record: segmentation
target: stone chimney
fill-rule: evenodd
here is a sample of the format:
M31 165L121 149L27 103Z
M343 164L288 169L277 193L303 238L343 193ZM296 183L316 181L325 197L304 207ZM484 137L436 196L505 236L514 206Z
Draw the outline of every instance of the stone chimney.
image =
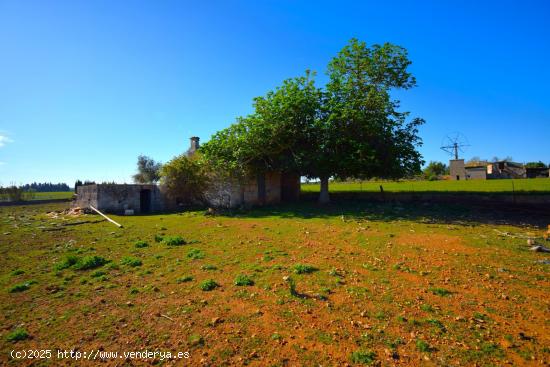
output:
M195 153L199 148L199 142L200 138L195 136L194 136L190 138L190 147L188 151L187 152L188 155L191 155Z

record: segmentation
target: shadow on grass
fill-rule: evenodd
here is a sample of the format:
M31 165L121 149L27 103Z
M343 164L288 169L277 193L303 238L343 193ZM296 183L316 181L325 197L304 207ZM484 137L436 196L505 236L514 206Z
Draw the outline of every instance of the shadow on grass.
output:
M322 218L329 219L343 216L344 220L393 221L400 220L408 220L437 224L494 224L529 225L545 229L550 222L550 210L504 205L472 205L436 203L409 202L405 203L393 202L379 202L363 200L351 200L333 195L331 205L320 205L310 198L296 203L290 203L272 206L254 208L244 211L229 211L218 213L219 216L250 218L261 218L270 217L306 219Z

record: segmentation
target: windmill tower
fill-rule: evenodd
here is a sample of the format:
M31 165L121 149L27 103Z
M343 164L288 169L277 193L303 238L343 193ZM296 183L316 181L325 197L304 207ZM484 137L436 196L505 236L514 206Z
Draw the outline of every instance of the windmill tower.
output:
M449 162L450 172L450 176L451 180L463 180L467 179L465 164L464 159L459 159L459 153L465 153L465 148L469 146L468 142L465 136L458 132L454 132L446 136L443 140L441 145L441 149L448 153L452 157Z

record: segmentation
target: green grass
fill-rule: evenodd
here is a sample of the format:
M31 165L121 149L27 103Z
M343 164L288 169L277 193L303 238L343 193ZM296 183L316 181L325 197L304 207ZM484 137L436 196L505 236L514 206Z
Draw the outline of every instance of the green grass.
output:
M123 257L120 262L121 265L126 265L132 267L137 267L142 265L143 264L141 260L137 258L128 256L124 257Z
M149 244L145 241L141 240L134 242L134 247L137 248L144 248L149 247Z
M369 365L373 363L376 359L376 353L372 351L368 350L359 350L351 353L350 358L351 362L355 364L360 364Z
M316 267L310 265L300 264L296 264L293 268L294 272L297 274L307 274L312 273L318 270Z
M496 193L517 192L543 192L550 193L550 179L544 178L538 178L534 179L505 179L483 180L452 181L448 180L434 181L374 181L354 182L330 182L329 187L329 192L380 192L380 186L381 184L385 192L481 192L488 193L492 192ZM301 190L306 193L310 192L317 193L320 189L319 183L301 184Z
M104 257L93 255L95 256L86 256L78 260L72 267L77 270L87 270L97 268L102 266L108 263L108 259L107 261Z
M161 242L166 245L169 246L179 246L187 244L187 242L180 236L176 236L178 235L174 236L167 236L163 237Z
M29 338L29 334L28 333L25 329L21 328L18 328L13 331L7 334L5 339L9 342L15 342L27 339Z
M255 283L254 282L251 278L246 275L240 274L242 275L238 275L235 279L234 284L238 286L251 286Z
M11 293L17 293L25 291L29 289L31 285L36 283L36 281L32 281L34 280L16 284L9 288L8 292Z
M219 284L214 281L215 280L209 279L202 282L201 282L200 286L199 286L201 290L205 291L209 291L213 290L218 287L219 287Z

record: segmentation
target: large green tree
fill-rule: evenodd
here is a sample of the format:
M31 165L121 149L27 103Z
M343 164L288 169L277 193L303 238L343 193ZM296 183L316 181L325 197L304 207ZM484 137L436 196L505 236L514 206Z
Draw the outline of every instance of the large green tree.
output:
M325 203L329 201L328 184L330 177L346 178L350 177L365 178L376 177L397 178L419 172L422 162L420 154L416 149L421 143L418 133L418 126L423 123L422 119L409 119L409 112L399 112L399 101L391 99L390 93L394 90L412 88L417 83L408 70L410 63L405 49L391 44L369 46L353 38L329 64L328 71L329 81L324 89L317 88L314 83L314 74L309 72L304 76L284 81L282 86L254 100L254 113L245 118L241 118L232 126L215 134L202 148L205 157L216 165L243 177L251 173L272 169L295 172L310 178L321 178L320 202Z
M424 121L418 118L408 120L409 112L399 112L399 101L391 99L390 93L397 89L408 89L416 86L416 80L407 69L411 63L404 48L390 44L367 46L365 42L352 39L329 64L328 71L329 81L326 86L321 117L318 122L318 149L304 173L308 176L321 178L320 202L325 203L329 201L328 184L330 177L351 178L398 178L419 172L422 161L420 153L416 149L421 143L418 133L418 128Z
M321 91L315 87L312 73L308 71L304 76L285 80L281 86L263 96L254 99L254 113L246 117L239 118L235 124L214 134L210 140L201 147L201 151L211 164L217 167L231 172L233 177L244 178L250 175L274 169L290 172L299 173L303 170L304 161L308 159L315 143L314 137L316 125L315 121L319 112L321 100Z

